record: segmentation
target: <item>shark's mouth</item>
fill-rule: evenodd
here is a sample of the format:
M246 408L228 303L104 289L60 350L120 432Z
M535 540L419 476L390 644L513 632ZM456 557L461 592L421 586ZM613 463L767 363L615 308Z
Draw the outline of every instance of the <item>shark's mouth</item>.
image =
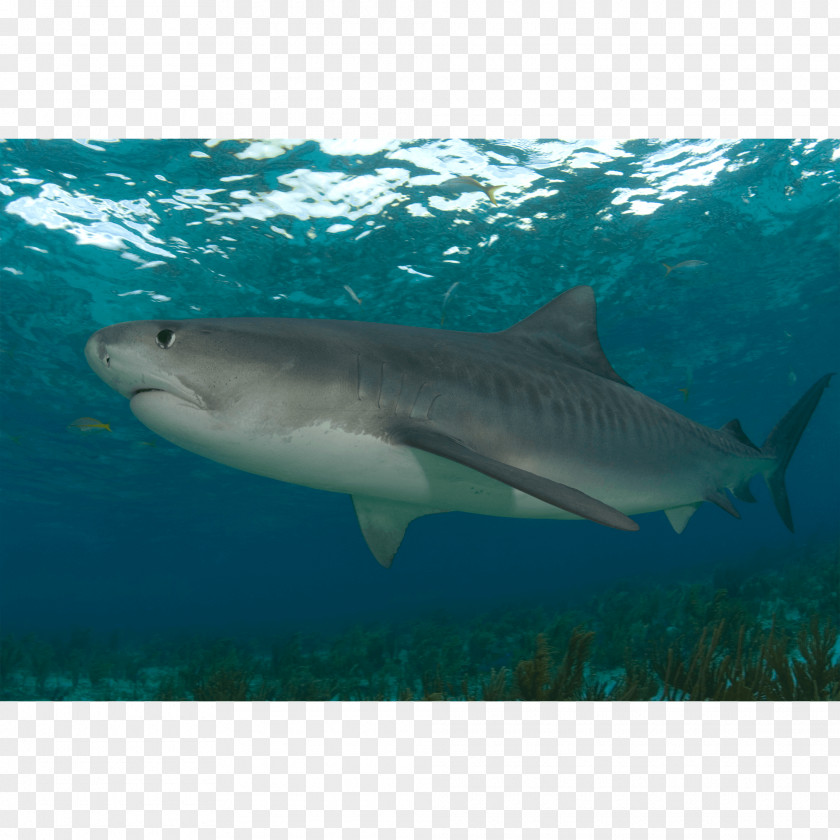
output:
M148 387L141 387L132 391L129 398L131 402L145 394L162 394L188 404L196 408L202 409L206 407L204 402L198 395L191 391L167 389Z

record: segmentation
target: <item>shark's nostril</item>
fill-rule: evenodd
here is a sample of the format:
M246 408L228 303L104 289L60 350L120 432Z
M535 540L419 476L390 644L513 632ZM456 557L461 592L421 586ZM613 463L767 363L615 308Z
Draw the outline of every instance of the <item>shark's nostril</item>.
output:
M110 354L108 351L106 342L100 337L96 342L95 351L96 356L104 363L106 367L110 367Z

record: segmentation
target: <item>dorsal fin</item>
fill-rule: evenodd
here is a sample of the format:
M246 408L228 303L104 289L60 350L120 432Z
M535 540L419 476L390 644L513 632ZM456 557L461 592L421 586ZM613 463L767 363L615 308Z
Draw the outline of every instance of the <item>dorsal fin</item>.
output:
M738 419L733 419L720 428L720 431L728 434L736 439L740 442L758 451L759 451L758 447L751 441L743 430Z
M580 285L566 291L532 314L502 333L506 337L527 343L539 351L565 362L585 369L600 376L630 387L612 368L601 347L597 331L595 298L592 286Z

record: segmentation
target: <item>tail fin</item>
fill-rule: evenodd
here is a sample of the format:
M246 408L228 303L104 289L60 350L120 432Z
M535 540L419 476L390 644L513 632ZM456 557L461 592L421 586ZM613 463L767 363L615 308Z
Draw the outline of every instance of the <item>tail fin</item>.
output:
M786 414L770 432L761 451L776 458L775 464L765 476L766 481L778 512L788 529L793 533L794 529L788 497L784 482L785 472L795 449L833 373L821 377Z
M503 188L506 185L489 185L483 189L493 204L497 206L498 202L495 196L496 191Z
M660 264L663 265L666 269L666 277L673 269L673 267L663 262Z

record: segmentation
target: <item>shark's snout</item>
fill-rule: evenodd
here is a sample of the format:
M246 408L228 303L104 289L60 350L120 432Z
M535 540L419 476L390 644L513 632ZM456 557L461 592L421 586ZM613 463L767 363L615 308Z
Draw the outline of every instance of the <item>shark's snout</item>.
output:
M89 366L108 386L130 400L139 394L156 391L164 392L203 408L204 401L169 362L172 358L167 355L174 340L172 330L159 328L159 324L152 322L126 322L101 329L92 335L86 343L84 351Z
M84 352L87 360L92 369L97 372L100 367L109 368L111 359L107 344L101 330L92 335L87 341Z
M130 381L131 377L126 377L126 372L119 363L120 353L118 347L115 355L113 328L105 328L93 334L86 343L84 350L84 354L90 368L110 387L125 396L130 398L132 389Z

